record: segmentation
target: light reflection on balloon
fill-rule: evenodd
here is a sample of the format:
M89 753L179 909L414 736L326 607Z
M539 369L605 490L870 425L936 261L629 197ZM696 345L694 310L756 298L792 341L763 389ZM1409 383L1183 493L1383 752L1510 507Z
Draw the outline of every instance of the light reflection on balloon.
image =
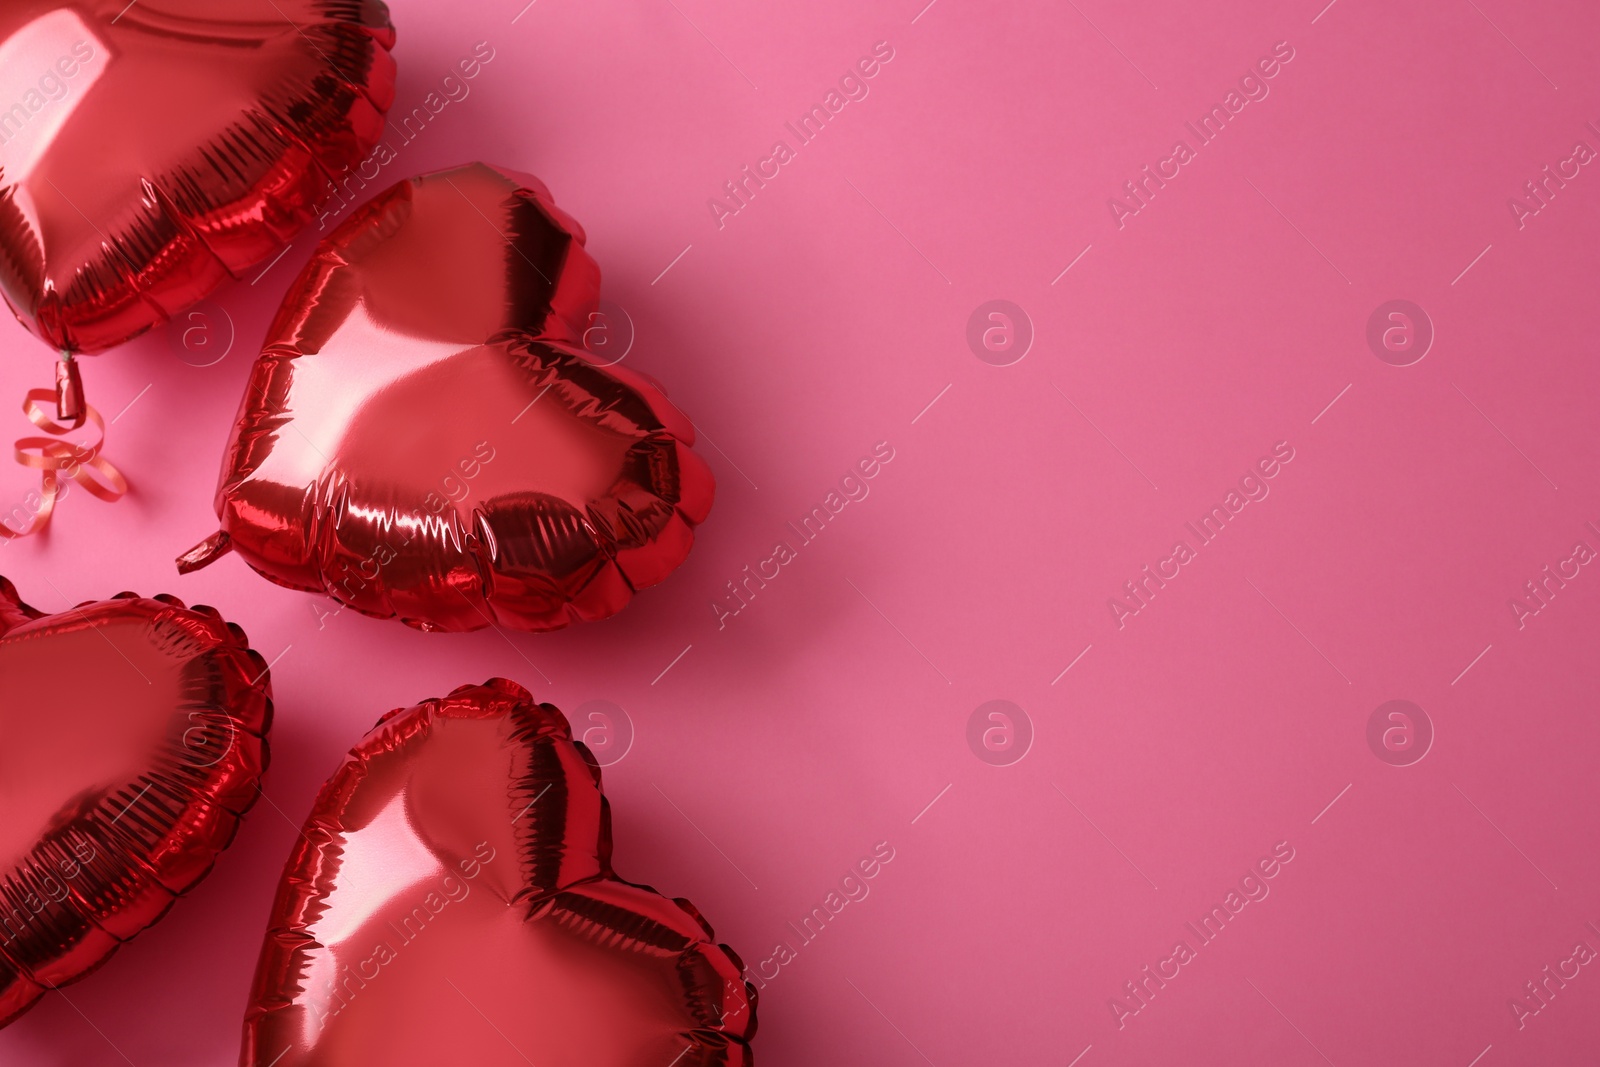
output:
M394 93L393 26L378 0L13 0L0 7L0 291L22 323L58 352L93 353L117 345L182 311L228 280L275 256L311 218L332 177L359 163L380 136Z
M694 428L655 385L627 368L594 364L578 341L598 300L599 275L577 223L560 211L538 179L478 163L399 183L360 209L325 240L287 295L255 365L227 452L216 502L222 531L178 559L181 571L197 569L233 549L266 578L292 588L324 592L361 612L432 630L473 630L492 625L545 631L614 614L640 589L663 580L684 558L712 503L711 471L692 450Z
M429 1067L457 1063L488 1067L749 1067L757 997L739 962L689 903L619 879L612 868L610 818L599 775L558 710L502 678L389 714L354 748L323 788L292 852L277 893L246 1016L242 1067Z
M154 923L208 872L258 795L272 713L267 663L248 647L243 632L208 607L187 608L173 597L140 598L128 593L49 616L24 604L11 584L0 577L0 933L0 1026L17 1017L49 989L76 981L97 967L122 943Z

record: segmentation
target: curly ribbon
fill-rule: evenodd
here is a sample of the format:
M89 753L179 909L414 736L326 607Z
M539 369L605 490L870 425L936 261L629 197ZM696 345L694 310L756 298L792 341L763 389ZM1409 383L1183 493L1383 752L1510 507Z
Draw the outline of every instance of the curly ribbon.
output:
M64 491L66 481L75 482L98 499L114 503L128 492L128 483L123 474L100 454L106 431L104 419L95 408L83 403L76 418L64 425L49 418L43 405L57 405L57 391L36 388L26 394L22 409L28 419L48 436L23 437L14 443L14 457L20 465L41 471L40 502L33 516L21 530L14 530L0 520L0 537L7 540L23 538L41 532L48 526L57 500ZM99 434L92 444L75 443L59 439L87 424L92 424Z

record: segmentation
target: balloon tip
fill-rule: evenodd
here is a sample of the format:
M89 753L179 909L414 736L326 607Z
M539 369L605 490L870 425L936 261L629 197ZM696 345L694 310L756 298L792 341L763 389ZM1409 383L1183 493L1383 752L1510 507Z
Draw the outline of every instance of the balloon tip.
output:
M179 575L185 575L204 568L232 550L231 539L226 532L219 531L202 542L180 555L175 561Z
M85 405L81 377L77 361L68 353L63 353L62 359L58 362L56 372L55 395L58 420L75 428L85 419Z

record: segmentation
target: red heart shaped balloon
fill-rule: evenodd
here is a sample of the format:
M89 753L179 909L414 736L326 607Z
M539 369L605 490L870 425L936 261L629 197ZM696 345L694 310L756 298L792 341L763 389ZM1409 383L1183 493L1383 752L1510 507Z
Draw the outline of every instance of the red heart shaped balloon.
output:
M378 197L326 238L286 298L255 367L227 453L216 504L223 532L179 560L180 571L204 565L231 547L267 578L293 588L325 592L359 611L426 629L471 630L495 624L544 631L613 614L640 588L658 582L682 561L711 505L714 479L693 450L694 429L654 385L622 368L597 366L578 345L598 298L599 270L583 248L584 234L535 178L476 164L401 183Z
M242 1067L399 1067L471 1064L475 1067L703 1067L752 1064L748 1042L755 1030L755 990L742 979L742 965L689 904L617 878L611 867L610 821L598 771L556 707L537 703L517 684L498 678L386 716L350 753L319 795L280 884L246 1016Z
M146 600L129 593L48 616L22 603L11 584L0 577L0 934L0 1025L18 1016L49 989L82 978L127 940L158 920L178 897L206 875L256 797L268 754L265 738L272 712L267 664L247 646L243 632L206 606L189 609L169 595Z
M374 0L10 0L0 7L0 290L22 323L56 349L88 353L114 346L165 320L278 252L310 218L327 189L377 143L394 93L393 31L385 5Z

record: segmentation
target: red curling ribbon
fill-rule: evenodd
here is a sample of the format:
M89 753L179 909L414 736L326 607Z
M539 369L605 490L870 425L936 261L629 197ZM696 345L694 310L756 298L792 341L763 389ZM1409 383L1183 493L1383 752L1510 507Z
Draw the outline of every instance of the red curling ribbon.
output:
M47 527L66 481L74 482L100 500L113 503L125 495L129 487L125 476L101 455L106 429L104 419L94 407L82 402L80 390L76 400L76 417L66 424L56 422L47 415L43 405L58 406L60 397L57 389L36 389L28 392L22 405L23 412L33 424L49 436L26 436L14 442L14 457L20 465L41 471L40 502L33 516L21 530L14 530L0 521L0 539L18 539L39 533ZM61 439L88 423L99 432L93 443L78 443Z

